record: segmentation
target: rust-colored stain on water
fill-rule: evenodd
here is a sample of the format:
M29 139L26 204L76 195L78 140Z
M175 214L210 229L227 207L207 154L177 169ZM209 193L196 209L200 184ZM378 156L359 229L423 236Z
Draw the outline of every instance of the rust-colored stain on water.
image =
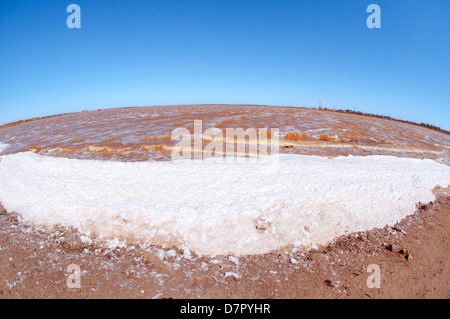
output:
M269 140L272 128L279 128L280 153L326 156L369 155L392 155L406 157L436 159L450 165L450 136L446 134L411 124L377 118L319 110L288 107L220 105L200 105L196 106L168 106L112 109L77 113L27 122L18 125L0 128L0 142L11 145L4 153L32 151L42 155L72 158L129 161L170 160L172 148L179 142L171 139L173 129L186 128L194 135L194 120L202 120L202 132L209 128L217 128L223 131L224 137L226 128L260 129L267 127ZM211 141L205 139L203 148Z

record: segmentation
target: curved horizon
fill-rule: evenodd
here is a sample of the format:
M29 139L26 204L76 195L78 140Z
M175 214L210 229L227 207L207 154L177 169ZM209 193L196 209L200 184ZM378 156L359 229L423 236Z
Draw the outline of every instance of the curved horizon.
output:
M79 113L86 112L91 112L107 110L134 108L170 107L183 106L234 106L252 106L256 107L260 106L267 107L292 108L307 109L336 112L340 112L369 117L373 117L405 123L419 126L446 134L450 134L450 131L429 123L422 123L410 121L398 118L394 118L387 115L362 112L356 109L351 110L349 109L331 109L324 107L307 107L301 106L279 105L249 104L237 104L215 103L207 103L203 104L174 104L170 105L128 106L121 106L108 108L94 109L88 109L72 112L44 115L32 118L28 118L4 123L0 123L0 130L5 126L12 125L17 125L31 121Z
M181 1L129 1L121 0L75 1L80 8L81 28L69 28L67 4L49 0L0 1L0 36L3 45L0 50L0 122L10 122L55 114L119 107L123 105L194 105L217 101L228 104L285 105L357 110L364 113L379 114L416 123L428 123L450 132L450 59L450 22L447 17L450 7L449 1L376 1L381 9L381 28L369 28L367 24L369 2L356 1L332 2L323 0L309 1Z

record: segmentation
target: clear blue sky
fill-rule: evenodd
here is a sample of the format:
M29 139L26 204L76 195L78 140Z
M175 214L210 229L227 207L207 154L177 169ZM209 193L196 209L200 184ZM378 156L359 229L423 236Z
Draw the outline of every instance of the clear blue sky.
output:
M330 1L246 0L154 0L0 0L0 123L41 116L92 109L119 107L182 104L257 104L317 107L320 100L322 106L358 110L413 121L430 123L450 131L450 0L401 1L353 0ZM369 29L366 25L367 5L377 3L381 9L381 29ZM81 7L81 29L68 29L66 7L73 2Z

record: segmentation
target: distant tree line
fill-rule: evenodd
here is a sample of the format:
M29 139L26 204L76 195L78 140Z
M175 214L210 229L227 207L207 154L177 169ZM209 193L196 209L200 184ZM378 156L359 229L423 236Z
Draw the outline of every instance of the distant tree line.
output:
M413 121L402 120L383 115L379 115L353 110L330 109L325 107L319 107L317 109L322 110L335 112L342 113L347 113L365 116L378 118L391 120L400 122L410 124L421 126L430 129L441 132L442 133L450 135L450 132L440 128L440 127L431 124L421 123L411 122Z

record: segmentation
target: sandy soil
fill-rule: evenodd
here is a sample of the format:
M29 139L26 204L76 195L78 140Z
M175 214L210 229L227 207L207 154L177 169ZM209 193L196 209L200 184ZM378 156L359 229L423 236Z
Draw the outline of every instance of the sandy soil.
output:
M341 237L326 247L320 247L311 251L288 249L263 255L234 258L229 256L182 256L184 252L172 247L139 247L129 246L113 250L103 247L99 243L83 244L75 230L59 228L47 231L33 229L22 223L19 215L0 209L0 299L35 298L148 298L227 299L231 298L258 299L345 298L450 298L450 259L449 248L450 220L450 202L449 189L436 189L437 200L432 203L418 205L416 213L406 218L393 227L387 227ZM67 269L70 264L77 264L81 270L81 288L69 288L67 282L69 275ZM381 288L368 288L367 280L371 274L366 270L370 264L377 264L380 268Z

